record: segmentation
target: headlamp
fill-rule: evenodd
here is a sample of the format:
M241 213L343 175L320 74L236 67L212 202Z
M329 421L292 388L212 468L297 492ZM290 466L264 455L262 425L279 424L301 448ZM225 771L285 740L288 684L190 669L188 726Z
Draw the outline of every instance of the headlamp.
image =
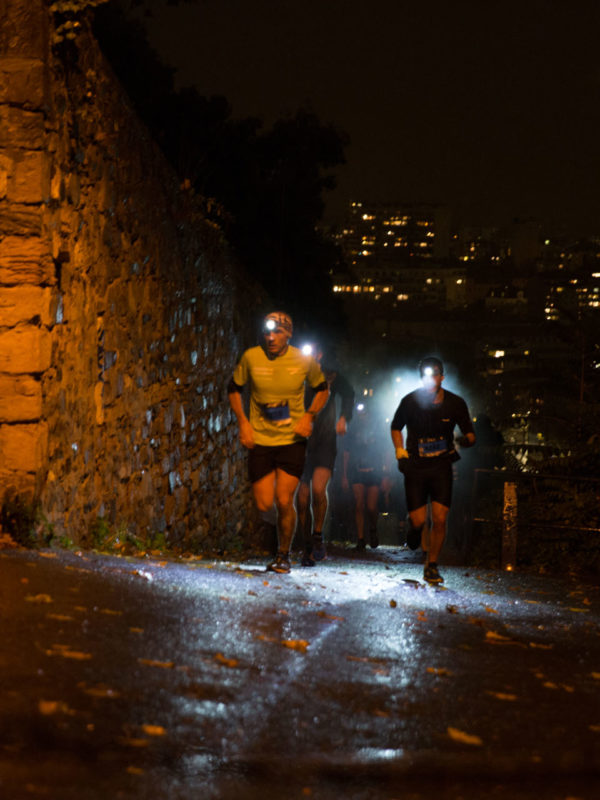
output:
M302 353L307 356L313 355L314 351L314 346L309 343L305 343L301 348Z
M272 319L267 319L264 324L264 329L269 332L275 330L276 326L276 322Z

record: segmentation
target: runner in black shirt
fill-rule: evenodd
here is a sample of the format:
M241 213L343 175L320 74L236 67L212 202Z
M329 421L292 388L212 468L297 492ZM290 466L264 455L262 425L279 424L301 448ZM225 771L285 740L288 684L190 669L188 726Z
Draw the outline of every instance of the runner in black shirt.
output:
M431 503L432 522L424 571L424 579L434 584L444 581L437 568L437 561L445 538L446 524L452 496L452 463L460 458L455 448L454 429L458 425L463 435L457 441L460 447L469 447L476 443L473 426L465 401L459 396L442 388L444 370L442 362L434 357L427 357L419 366L423 387L406 395L400 402L391 425L391 436L395 447L399 470L404 474L407 507L412 527L407 539L412 550L418 548L427 518L427 504ZM405 426L407 430L406 445L402 432Z

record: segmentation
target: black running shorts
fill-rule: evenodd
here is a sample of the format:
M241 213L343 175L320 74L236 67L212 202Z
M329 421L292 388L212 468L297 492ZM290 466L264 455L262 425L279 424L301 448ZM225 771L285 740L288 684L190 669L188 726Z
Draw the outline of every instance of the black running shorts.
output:
M286 445L274 446L256 445L248 451L248 474L250 482L254 483L276 469L280 469L293 476L300 478L304 467L306 448L306 441Z
M409 463L404 472L404 478L407 508L409 512L413 511L426 505L429 500L437 502L449 508L451 504L453 479L452 464L447 458L440 463L419 465Z
M325 468L333 472L337 453L336 442L334 438L333 441L322 442L316 445L309 440L306 456L304 470L301 478L303 482L310 483L315 468L320 467Z

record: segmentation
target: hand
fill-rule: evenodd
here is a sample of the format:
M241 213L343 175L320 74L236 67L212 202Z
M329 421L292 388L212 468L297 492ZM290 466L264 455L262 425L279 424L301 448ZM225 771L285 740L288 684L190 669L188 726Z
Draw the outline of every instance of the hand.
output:
M305 438L309 438L312 432L313 422L313 417L310 413L305 413L299 420L294 428L294 432L299 435Z
M409 455L407 450L402 447L396 447L395 453L398 465L398 470L404 474L404 473L409 461Z
M336 424L336 434L342 436L346 434L347 430L347 425L345 417L341 416L338 420Z
M253 448L255 444L254 437L254 433L252 427L247 420L240 424L240 441L243 446L249 449Z

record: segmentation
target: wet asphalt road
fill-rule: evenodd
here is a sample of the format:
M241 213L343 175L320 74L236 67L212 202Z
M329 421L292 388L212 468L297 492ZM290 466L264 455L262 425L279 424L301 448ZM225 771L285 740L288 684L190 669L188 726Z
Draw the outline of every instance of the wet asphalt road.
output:
M0 797L9 800L43 797L55 800L234 798L385 798L389 800L512 798L571 800L600 798L600 588L572 577L561 578L446 567L444 588L425 586L414 554L403 549L381 548L358 557L342 548L316 568L295 568L287 577L265 572L262 557L241 563L200 560L127 559L86 553L0 551Z

